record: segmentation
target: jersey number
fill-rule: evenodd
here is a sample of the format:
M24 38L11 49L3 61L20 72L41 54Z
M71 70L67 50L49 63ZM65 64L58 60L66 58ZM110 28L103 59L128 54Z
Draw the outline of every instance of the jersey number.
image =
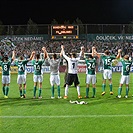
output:
M4 65L4 71L7 71L8 69L7 65Z
M35 69L38 70L40 70L40 66L39 65L35 65Z
M75 68L75 63L72 63L73 69Z
M88 63L88 69L94 69L95 67L95 63L90 64L92 63Z
M126 71L129 71L129 65L126 66Z
M105 59L106 66L107 65L111 65L111 59Z
M24 66L20 65L18 65L19 69L19 71L24 71Z

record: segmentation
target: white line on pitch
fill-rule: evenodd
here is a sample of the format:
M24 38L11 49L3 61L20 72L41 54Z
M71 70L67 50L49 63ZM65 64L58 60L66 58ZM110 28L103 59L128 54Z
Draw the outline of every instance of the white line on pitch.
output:
M10 118L8 119L13 118L84 118L82 117L87 118L99 118L103 117L101 118L105 117L103 118L112 117L133 117L133 114L126 114L128 115L124 114L126 115L69 115L55 116L0 116L0 118Z

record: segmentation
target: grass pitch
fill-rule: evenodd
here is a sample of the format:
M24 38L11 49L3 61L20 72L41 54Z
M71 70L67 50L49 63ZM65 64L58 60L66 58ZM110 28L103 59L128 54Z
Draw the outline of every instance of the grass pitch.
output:
M120 73L113 73L113 89L114 95L109 95L109 87L107 81L106 90L106 94L103 96L101 96L102 88L101 89L102 83L102 74L97 72L97 79L96 98L81 99L77 99L77 91L73 85L69 88L68 99L57 99L57 89L55 85L55 99L51 99L51 93L49 79L49 74L44 74L44 78L42 92L42 99L32 99L33 95L33 81L32 74L27 74L27 97L24 99L20 99L19 96L18 86L16 82L17 74L11 74L11 81L9 93L9 98L4 100L2 89L0 89L0 133L129 133L133 132L133 102L132 98L133 90L133 74L130 75L130 87L129 98L123 98L125 94L125 85L123 86L122 95L122 99L117 99L116 97L119 85ZM84 98L85 94L86 85L85 82L85 76L84 72L79 74L81 94ZM72 100L85 101L89 103L85 105L70 104L68 100ZM64 97L64 90L63 86L64 82L64 73L60 73L61 81L61 96ZM89 96L92 97L92 85L90 88ZM2 84L0 84L0 88L2 88ZM38 96L38 90L37 93Z

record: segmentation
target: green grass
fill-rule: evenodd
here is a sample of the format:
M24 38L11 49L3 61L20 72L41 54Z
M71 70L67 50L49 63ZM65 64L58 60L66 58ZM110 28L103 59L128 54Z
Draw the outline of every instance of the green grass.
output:
M99 72L97 75L97 85L96 98L82 99L78 100L81 101L83 100L89 103L86 105L69 104L69 100L77 100L77 93L76 89L72 86L69 88L69 92L68 94L69 98L67 100L63 99L57 99L57 90L55 86L55 99L50 99L51 95L49 79L49 74L44 74L44 78L42 94L43 98L41 100L37 99L32 99L33 95L33 81L32 74L27 74L27 99L20 99L19 96L18 86L16 82L17 77L16 73L11 75L11 81L9 95L8 99L3 99L2 89L0 89L0 133L129 133L133 132L133 103L132 99L133 89L133 74L130 75L130 87L129 98L123 98L125 94L125 85L123 86L122 97L121 99L117 99L116 97L119 85L120 73L113 73L113 87L114 95L109 95L109 87L107 82L106 90L106 94L103 96L101 96L102 75ZM86 86L85 81L85 74L83 73L79 75L81 90L81 94L84 98L85 94L85 90ZM63 86L64 82L64 73L61 73L61 95L64 96L64 90ZM90 87L90 91L89 96L92 97L92 87ZM2 84L0 84L0 88L2 88ZM0 77L1 80L1 74Z

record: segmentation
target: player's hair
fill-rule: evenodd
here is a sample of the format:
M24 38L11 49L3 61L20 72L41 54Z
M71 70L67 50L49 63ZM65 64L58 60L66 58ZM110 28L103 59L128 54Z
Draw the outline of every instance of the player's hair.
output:
M6 60L8 60L8 56L4 56L3 59L4 60L8 61Z
M20 59L21 60L25 59L24 58L21 54Z
M104 54L105 53L107 55L111 54L110 53L109 50L105 50Z
M94 59L92 58L94 57L90 54L89 56L88 54L88 58Z
M36 56L37 60L38 59L40 58L40 54L37 53Z
M54 53L53 56L54 59L57 59L57 54Z
M74 52L73 51L72 55L75 59L76 57L76 53Z
M124 58L124 59L129 60L129 55L125 55Z

